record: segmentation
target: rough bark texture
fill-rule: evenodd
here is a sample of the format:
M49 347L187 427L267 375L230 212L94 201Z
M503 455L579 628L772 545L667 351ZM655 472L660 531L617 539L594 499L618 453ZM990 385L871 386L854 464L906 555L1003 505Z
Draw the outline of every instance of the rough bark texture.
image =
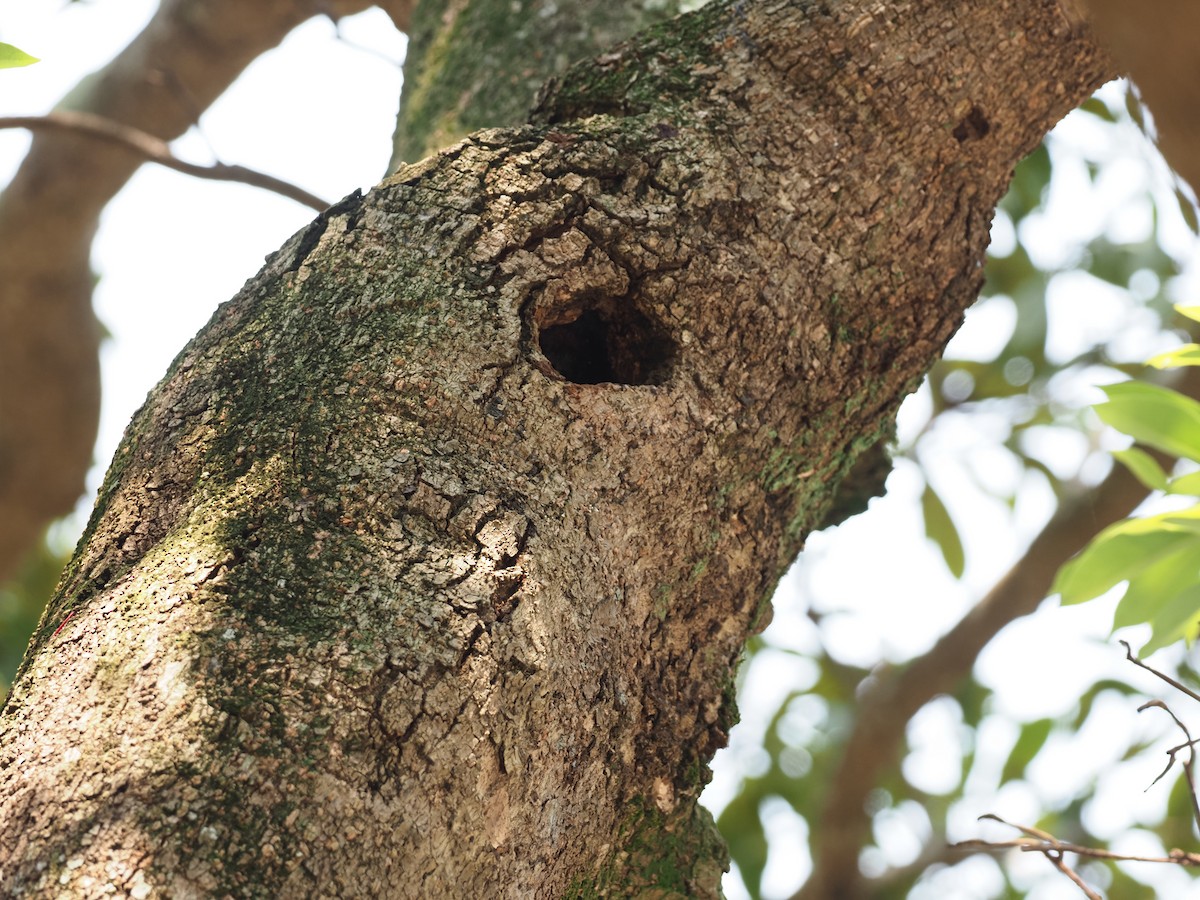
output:
M990 218L1014 162L1105 75L1105 61L1048 0L717 4L570 71L545 97L528 128L485 131L333 208L287 244L186 350L133 423L102 490L92 521L13 688L0 728L0 871L11 896L93 896L107 885L173 896L716 896L723 859L697 797L733 717L732 670L745 637L763 622L772 587L808 532L826 519L840 478L890 428L896 405L934 359L978 292Z
M565 70L567 66L679 12L677 0L461 0L423 0L415 11L405 66L405 82L389 171L427 156L481 128L523 125L536 94L547 78Z

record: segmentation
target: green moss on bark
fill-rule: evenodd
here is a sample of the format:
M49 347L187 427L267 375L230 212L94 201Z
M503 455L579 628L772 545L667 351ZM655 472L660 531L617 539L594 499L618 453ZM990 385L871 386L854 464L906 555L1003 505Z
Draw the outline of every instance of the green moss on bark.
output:
M565 900L597 900L601 898L654 898L658 900L718 897L721 874L728 868L728 856L710 813L693 800L666 815L645 798L635 798L630 804L617 841L596 872L577 876L564 894Z
M581 0L571 3L569 12L561 11L553 0L446 0L419 4L414 16L405 71L405 89L396 131L391 172L404 162L413 162L482 128L522 125L539 88L548 78L603 47L633 35L642 27L673 16L678 10L677 0Z

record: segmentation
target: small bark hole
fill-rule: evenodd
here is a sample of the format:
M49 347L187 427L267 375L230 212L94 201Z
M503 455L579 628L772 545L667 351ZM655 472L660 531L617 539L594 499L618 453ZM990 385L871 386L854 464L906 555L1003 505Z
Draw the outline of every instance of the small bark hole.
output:
M566 380L580 384L612 383L630 385L661 384L665 379L674 355L674 345L668 336L646 316L626 303L591 307L583 310L572 320L540 326L539 347L554 370Z
M991 126L983 110L978 106L972 106L969 112L963 118L954 129L952 133L956 140L960 143L985 137L991 131Z

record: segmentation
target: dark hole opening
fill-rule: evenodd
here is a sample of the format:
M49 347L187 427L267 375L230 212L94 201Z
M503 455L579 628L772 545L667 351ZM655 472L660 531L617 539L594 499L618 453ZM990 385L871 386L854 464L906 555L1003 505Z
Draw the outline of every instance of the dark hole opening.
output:
M991 131L991 126L983 110L978 106L972 106L969 112L958 124L954 129L952 133L956 140L960 143L985 137Z
M604 310L593 308L584 311L572 321L545 327L540 330L539 348L555 370L566 380L580 384L614 383L632 385L659 384L665 379L674 351L672 342L650 319L635 309Z

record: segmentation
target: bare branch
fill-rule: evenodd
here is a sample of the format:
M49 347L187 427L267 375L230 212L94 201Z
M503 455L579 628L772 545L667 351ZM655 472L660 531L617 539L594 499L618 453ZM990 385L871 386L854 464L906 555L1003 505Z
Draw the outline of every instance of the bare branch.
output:
M1118 862L1142 862L1162 864L1174 864L1186 867L1200 867L1200 854L1188 853L1174 849L1169 855L1152 857L1123 854L1097 848L1093 848L1068 842L1053 841L1051 846L1032 838L1018 838L1006 841L988 841L980 839L969 839L951 844L950 849L959 851L980 850L992 851L1006 849L1019 849L1025 852L1044 852L1048 850L1058 850L1075 853L1090 858Z
M1180 752L1188 750L1188 758L1182 761L1192 807L1194 823L1200 828L1200 799L1198 799L1195 784L1195 746L1197 741L1191 737L1190 732L1186 726L1162 700L1152 700L1138 708L1138 712L1152 708L1158 708L1166 711L1186 738L1185 743L1167 750L1168 761L1164 769L1151 784L1157 784L1172 768ZM1200 695L1188 688L1178 681L1144 662L1134 654L1129 644L1123 640L1119 642L1125 647L1127 660L1156 676L1193 700L1200 701Z
M955 848L977 849L981 846L986 847L1017 847L1025 852L1040 852L1057 869L1068 878L1091 900L1104 900L1101 896L1092 890L1073 869L1066 864L1064 853L1074 852L1080 855L1111 859L1116 857L1107 851L1093 851L1088 848L1059 841L1050 834L1034 827L1010 823L993 814L985 814L979 820L992 820L1017 829L1027 836L1023 839L996 844L980 841L951 845ZM972 843L975 847L967 847Z
M1176 680L1150 666L1134 655L1129 644L1125 640L1118 641L1126 649L1127 660L1144 669L1196 701L1200 703L1200 695L1185 686ZM1182 729L1182 724L1176 719Z
M1188 740L1183 744L1167 749L1168 761L1162 772L1152 781L1151 786L1157 784L1173 767L1178 758L1178 754L1184 750L1193 750L1195 742L1188 734ZM1179 727L1187 733L1186 729L1183 724L1161 700L1152 700L1139 707L1137 711L1140 712L1150 708L1160 708L1167 712ZM1192 784L1192 759L1190 758L1181 762L1190 785ZM1200 817L1200 809L1197 809L1193 789L1193 801L1194 817Z
M1026 837L999 842L974 839L951 844L949 849L962 851L973 850L994 850L1016 848L1026 852L1040 852L1090 898L1102 899L1065 862L1063 854L1070 852L1081 856L1111 861L1131 861L1174 864L1189 867L1200 866L1200 855L1174 849L1165 857L1132 856L1061 841L1038 828L1008 822L995 814L986 814L979 817L980 821L991 820L1020 831ZM1166 712L1185 736L1185 742L1168 750L1168 764L1151 784L1156 784L1172 769L1181 752L1188 751L1187 759L1181 760L1191 799L1194 819L1200 825L1200 805L1197 801L1194 778L1194 748L1196 743L1187 727L1162 700L1155 699L1143 704L1137 710L1160 709ZM1128 660L1165 681L1189 696L1196 697L1193 692L1175 680L1135 657L1128 643L1121 641L1126 650Z
M1185 736L1186 742L1171 748L1167 751L1168 761L1165 768L1151 783L1156 785L1171 769L1182 751L1188 751L1187 758L1181 761L1192 807L1194 823L1200 828L1200 799L1198 799L1195 784L1195 750L1196 740L1192 739L1189 731L1184 724L1162 700L1152 700L1138 708L1138 712L1151 708L1158 708L1166 711ZM1128 656L1133 661L1147 670L1159 675L1172 684L1176 684L1174 681L1133 657L1128 645L1125 644ZM1181 687L1186 693L1192 693Z
M1200 866L1200 855L1173 849L1166 857L1150 857L1121 854L1106 850L1060 841L1049 834L1033 827L1008 822L995 814L979 816L980 820L991 820L1021 831L1026 837L1005 841L988 841L980 839L972 839L951 844L949 849L963 851L994 851L1008 849L1019 849L1023 852L1039 852L1077 886L1091 900L1103 900L1102 896L1089 887L1077 873L1065 863L1064 854L1073 853L1082 857L1115 862L1143 862L1194 867Z
M1062 873L1074 883L1089 900L1104 900L1101 894L1091 889L1076 872L1067 865L1061 855L1045 852L1044 856Z
M187 162L173 155L167 143L143 131L106 118L83 112L60 111L41 116L0 116L0 129L57 130L74 132L117 144L128 149L149 161L198 178L241 183L271 191L319 211L328 207L329 203L297 186L273 176L241 166L218 163L206 166Z
M1068 866L1063 859L1059 856L1047 853L1045 856L1056 868L1073 882L1083 893L1090 900L1104 900L1103 896L1090 888L1076 872Z

